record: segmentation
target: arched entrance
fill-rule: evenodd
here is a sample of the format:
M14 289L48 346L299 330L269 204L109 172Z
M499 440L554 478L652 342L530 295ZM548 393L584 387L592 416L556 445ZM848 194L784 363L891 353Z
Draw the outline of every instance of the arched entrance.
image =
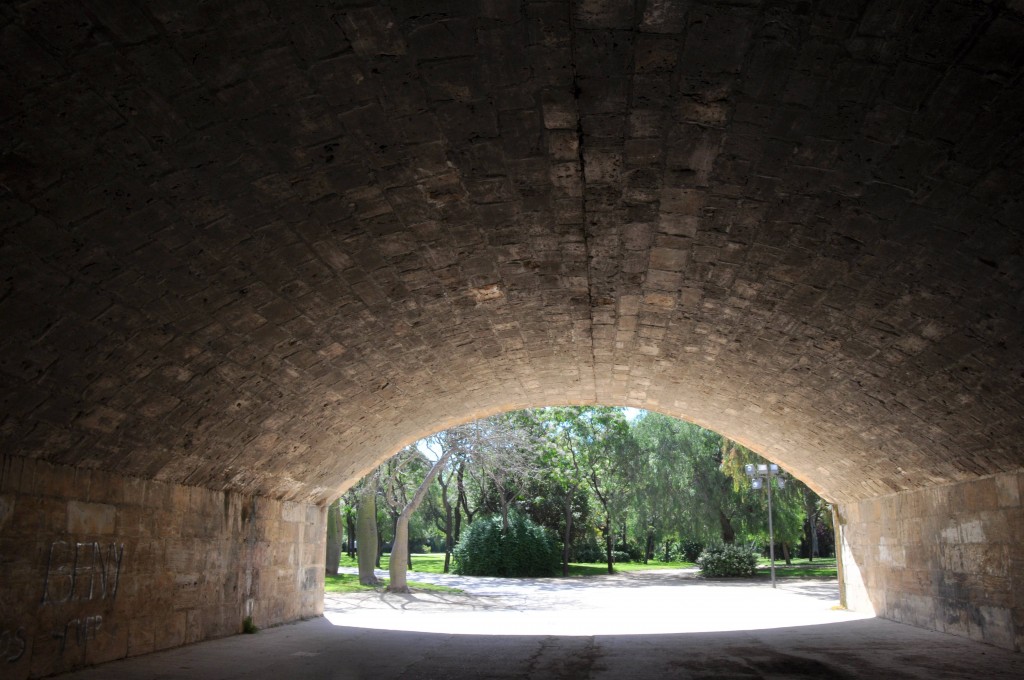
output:
M425 15L413 4L386 2L337 9L266 2L234 7L146 2L116 7L85 2L10 6L0 13L3 148L0 152L2 425L3 629L15 678L232 633L249 613L269 623L317 613L316 583L322 570L323 502L380 459L423 434L490 412L550 403L610 403L653 409L704 424L784 464L838 504L871 601L882 615L1020 649L1021 546L1021 232L1021 15L1003 4L869 6L637 3L464 3Z

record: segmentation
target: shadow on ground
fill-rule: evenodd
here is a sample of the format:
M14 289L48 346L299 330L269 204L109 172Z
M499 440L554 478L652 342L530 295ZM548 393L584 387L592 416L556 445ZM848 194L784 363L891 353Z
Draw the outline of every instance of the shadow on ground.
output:
M370 630L356 626L336 626L321 618L304 622L110 664L62 677L68 680L195 680L239 680L243 678L286 678L290 680L444 678L454 680L473 678L594 679L640 677L745 680L799 678L833 678L846 680L987 678L993 680L1016 680L1024 675L1024 656L958 638L876 619L807 627L721 633L573 637L551 636L486 636Z

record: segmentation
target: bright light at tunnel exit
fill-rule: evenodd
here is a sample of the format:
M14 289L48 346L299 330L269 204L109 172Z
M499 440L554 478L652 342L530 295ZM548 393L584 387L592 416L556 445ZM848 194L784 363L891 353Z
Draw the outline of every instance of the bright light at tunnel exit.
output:
M360 597L326 595L324 616L335 625L369 629L473 635L547 635L570 636L670 634L754 630L824 625L873 618L871 613L847 611L838 607L838 586L833 582L808 581L788 583L775 590L750 582L731 583L697 581L692 574L678 572L620 575L594 584L550 579L445 578L437 580L463 589L466 594L429 593ZM439 575L421 574L422 580Z

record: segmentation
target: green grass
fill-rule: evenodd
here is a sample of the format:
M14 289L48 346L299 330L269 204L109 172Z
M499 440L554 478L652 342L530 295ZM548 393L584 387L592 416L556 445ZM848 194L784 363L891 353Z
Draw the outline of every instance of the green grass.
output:
M806 578L837 579L836 558L817 558L811 562L805 558L793 558L790 565L786 565L784 561L776 559L776 578ZM770 560L762 557L759 561L756 577L770 579Z
M341 574L336 576L327 574L325 578L325 592L332 593L351 593L381 591L387 586L387 579L383 579L382 585L377 587L360 585L357 574ZM460 589L420 582L409 581L408 584L411 590L418 591L453 593L463 593Z
M412 554L413 567L411 571L443 574L444 553L429 553L427 554ZM636 563L615 563L615 572L625 572L658 569L683 568L696 566L689 562L663 562L652 560L648 564ZM583 577L607 574L607 566L602 563L570 563L570 577ZM342 554L340 566L345 567L358 567L357 560ZM384 554L381 559L381 568L385 570L389 568L390 554Z
M812 563L805 558L792 558L792 565L788 566L780 559L776 559L776 578L796 578L837 579L836 558L816 558ZM615 563L614 568L616 573L663 569L685 568L697 566L690 562L662 562L652 559L648 564L638 563ZM412 554L413 571L443 574L444 553ZM357 592L374 588L360 585L355 575L342 575L336 577L328 576L325 592ZM569 575L574 578L607 575L607 568L604 563L569 563ZM446 592L457 592L461 591L423 583L409 582L410 588L418 590L432 590ZM755 578L770 578L769 559L761 557ZM358 567L357 561L343 554L340 563L341 567ZM381 559L382 569L388 570L390 555L386 554Z
M628 562L614 564L615 573L653 570L695 567L694 563L686 562L663 562L652 560L647 564ZM579 577L607 575L607 565L603 563L569 563L570 577Z
M412 562L413 566L411 571L426 573L430 573L443 574L444 553L427 553L425 554L412 554ZM358 567L357 559L348 557L344 552L341 557L340 566L345 567ZM381 558L381 569L388 570L389 566L390 554L384 554Z

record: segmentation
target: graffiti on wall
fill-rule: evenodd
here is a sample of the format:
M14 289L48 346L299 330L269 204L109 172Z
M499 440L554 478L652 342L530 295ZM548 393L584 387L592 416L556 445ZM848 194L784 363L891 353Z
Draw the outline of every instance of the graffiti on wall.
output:
M13 631L4 629L0 634L0 658L9 663L16 663L24 654L27 646L26 639L26 630L22 626Z
M87 648L89 639L95 640L103 620L100 614L79 619L73 619L66 624L62 630L53 633L53 637L59 641L59 649L62 654L67 650L69 642L84 652Z
M42 604L66 603L73 601L91 601L97 599L112 599L116 596L124 553L124 544L110 544L102 547L98 542L77 542L55 541L50 547L43 591Z

